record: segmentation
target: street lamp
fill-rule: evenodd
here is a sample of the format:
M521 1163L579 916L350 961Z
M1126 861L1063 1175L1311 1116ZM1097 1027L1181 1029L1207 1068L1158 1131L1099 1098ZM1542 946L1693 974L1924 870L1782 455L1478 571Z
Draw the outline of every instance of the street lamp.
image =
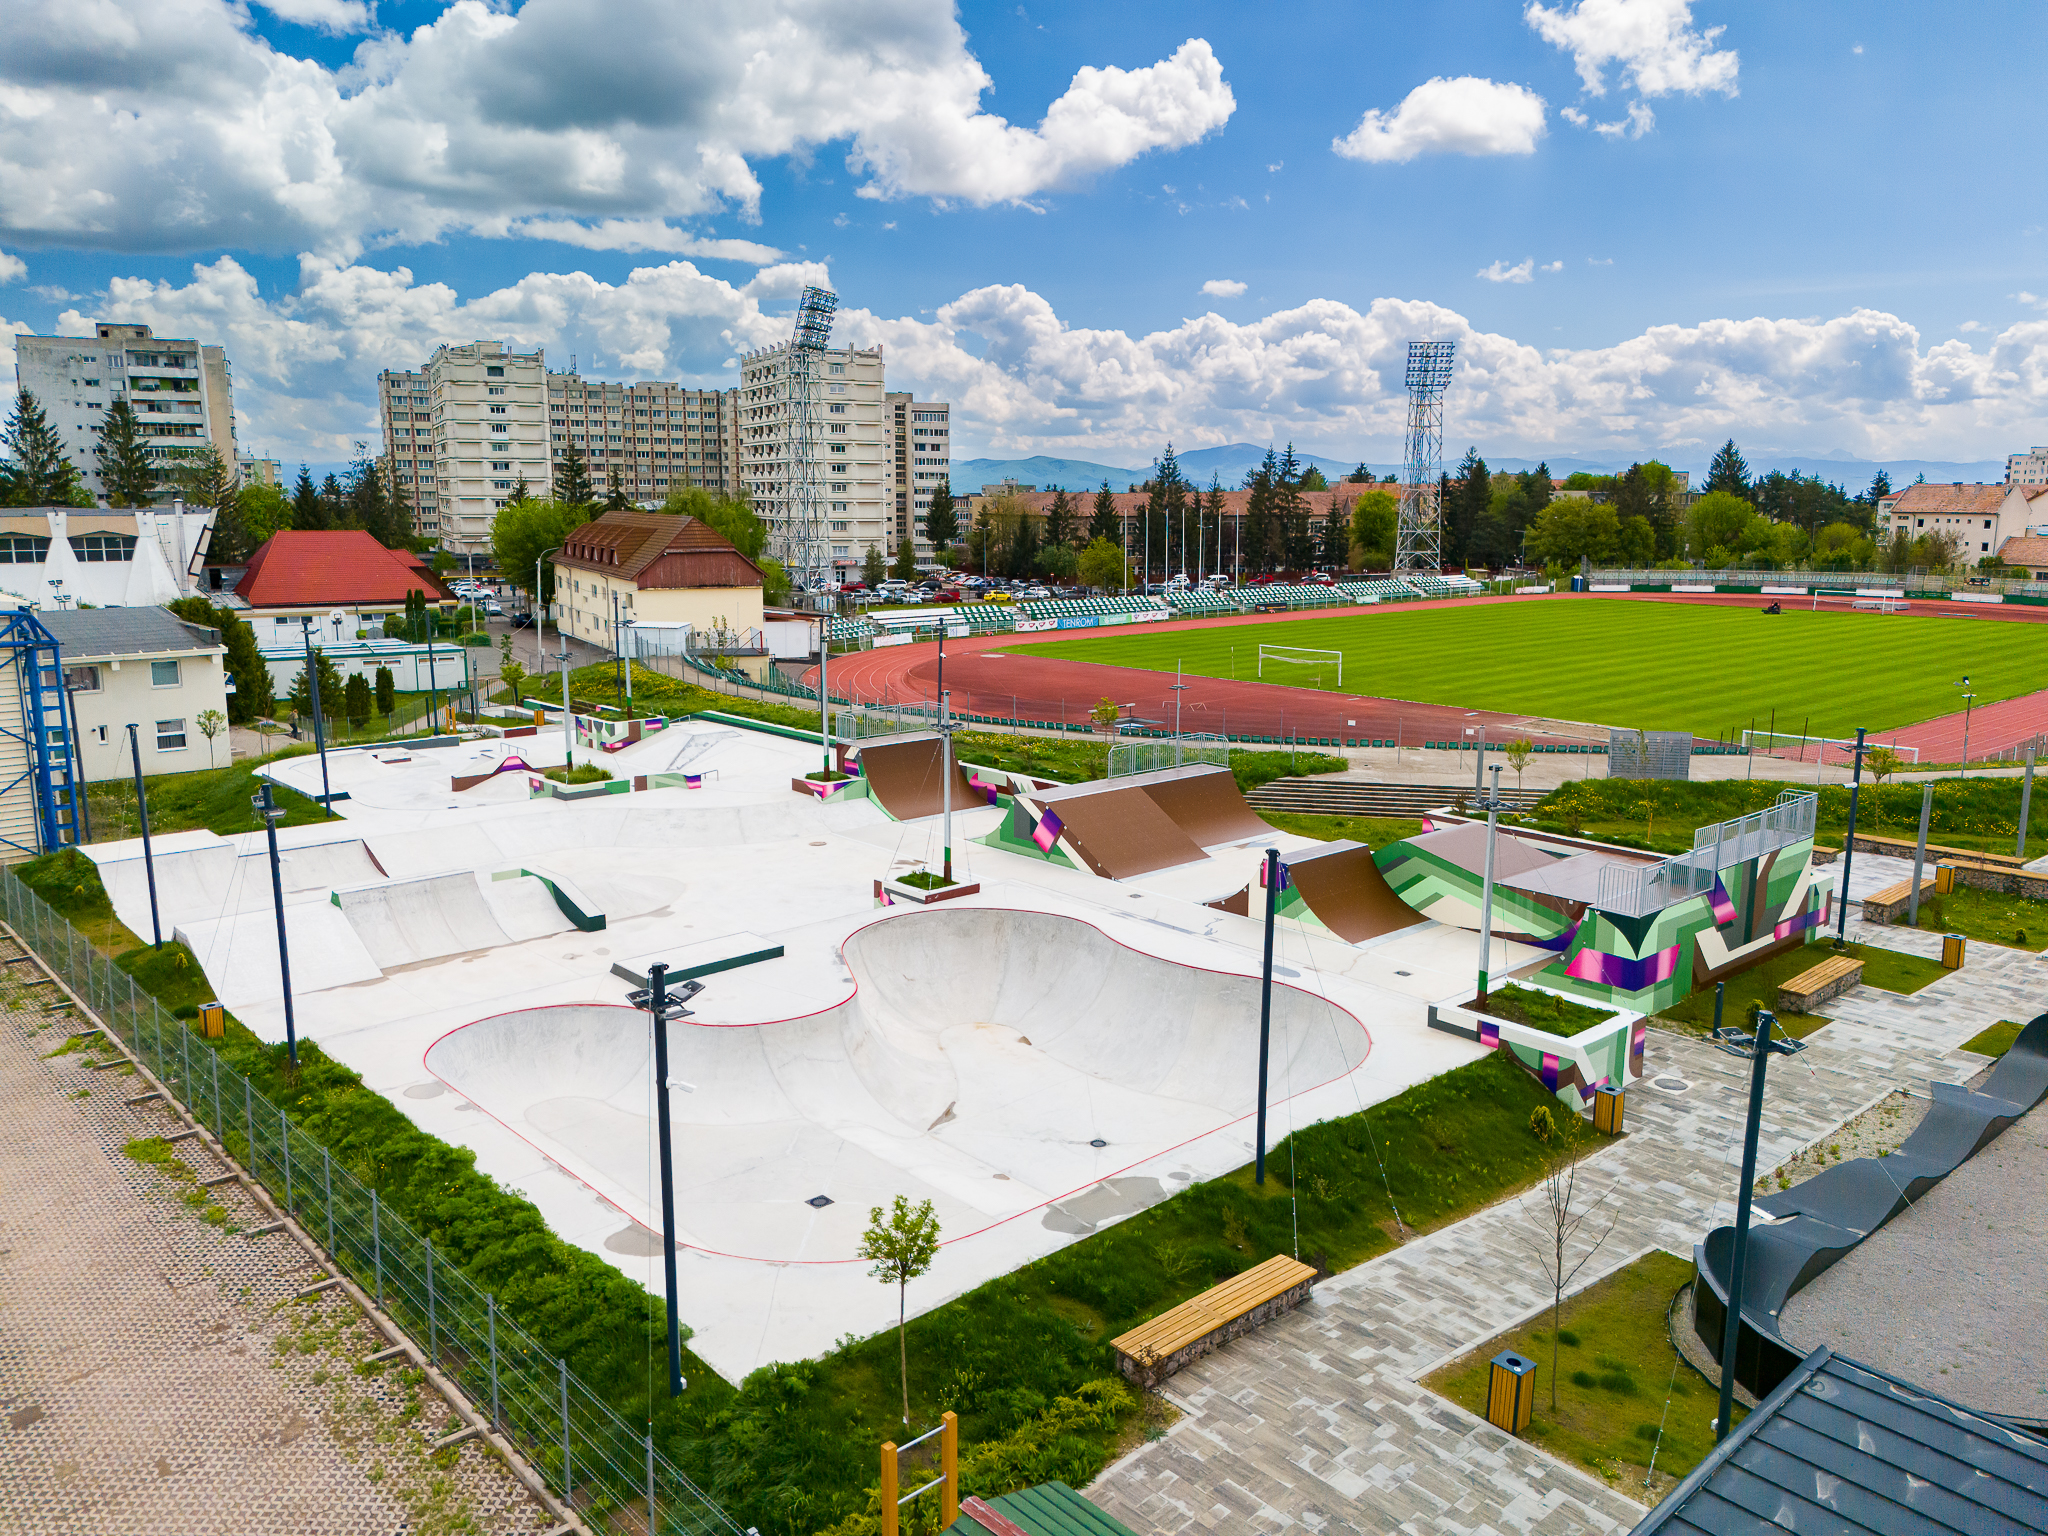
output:
M311 637L313 622L311 615L302 615L302 624L310 702L313 713L316 747L320 756L323 792L320 798L323 808L331 811L331 791L329 781L323 718L315 651ZM432 649L430 645L430 669L432 664Z
M1969 759L1969 730L1971 709L1975 693L1970 689L1970 678L1966 675L1961 681L1960 686L1965 703L1965 726L1961 777L1966 778Z
M1482 1001L1488 994L1491 953L1491 912L1495 874L1495 858L1498 815L1502 805L1499 786L1500 766L1492 766L1493 783L1491 791L1480 800L1488 814L1486 850L1482 899L1477 994Z
M1767 1061L1771 1054L1795 1055L1806 1048L1805 1042L1789 1038L1774 1040L1770 1033L1777 1020L1772 1012L1758 1008L1753 1038L1739 1028L1715 1026L1712 1037L1717 1048L1752 1064L1745 1147L1734 1234L1721 1355L1721 1377L1718 1413L1715 1423L1717 1444L1729 1434L1740 1327L1741 1299ZM1716 984L1716 1014L1719 1018L1722 984Z
M694 1093L694 1085L669 1078L668 1021L691 1016L683 1004L703 989L700 980L685 980L672 994L667 987L668 963L659 961L650 967L647 987L630 992L628 1002L651 1016L655 1051L656 1100L660 1166L670 1397L680 1397L686 1385L681 1370L672 1157L672 1139L668 1093L671 1086Z
M289 1059L292 1067L297 1068L295 1024L289 966L289 959L281 881L281 865L275 825L287 812L275 804L272 784L266 779L251 802L265 825L273 884L274 905Z

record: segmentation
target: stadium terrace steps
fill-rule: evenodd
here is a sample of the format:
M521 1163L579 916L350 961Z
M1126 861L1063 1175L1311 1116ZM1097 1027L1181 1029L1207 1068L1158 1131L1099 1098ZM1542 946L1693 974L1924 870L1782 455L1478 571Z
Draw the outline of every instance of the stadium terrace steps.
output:
M1276 780L1250 791L1245 798L1255 810L1297 814L1413 818L1438 810L1454 808L1461 797L1473 794L1470 784L1442 783L1373 783L1350 780L1323 780L1294 777ZM1501 789L1502 802L1512 810L1525 811L1537 804L1548 791Z

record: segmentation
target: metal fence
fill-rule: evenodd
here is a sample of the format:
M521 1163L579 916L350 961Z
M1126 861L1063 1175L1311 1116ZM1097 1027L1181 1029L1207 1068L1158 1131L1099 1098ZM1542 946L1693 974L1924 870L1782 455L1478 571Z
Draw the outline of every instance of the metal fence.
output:
M1768 808L1734 820L1695 829L1694 850L1646 866L1609 865L1598 870L1595 904L1601 912L1638 917L1650 915L1691 897L1712 891L1721 870L1812 837L1816 823L1818 795L1810 791L1786 791Z
M556 1494L598 1528L647 1536L739 1536L740 1529L640 1432L633 1429L463 1274L310 1136L181 1020L170 1014L10 872L0 880L0 911L15 932L94 1011L119 1040L308 1233L321 1240L338 1269L353 1279L528 1459Z
M1202 732L1166 740L1117 743L1109 748L1107 777L1111 778L1177 767L1204 764L1229 767L1231 747L1226 737Z

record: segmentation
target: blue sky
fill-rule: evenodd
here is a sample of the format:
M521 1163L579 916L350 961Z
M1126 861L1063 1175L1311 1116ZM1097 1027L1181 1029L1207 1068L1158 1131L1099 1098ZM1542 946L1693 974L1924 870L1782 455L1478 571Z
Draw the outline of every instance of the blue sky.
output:
M237 8L70 1L26 8L0 80L0 321L14 331L78 330L93 318L134 318L229 345L246 447L326 463L373 426L376 370L415 363L438 341L498 335L609 377L729 381L734 351L781 335L797 287L824 278L842 294L844 336L888 346L890 383L955 402L956 453L1143 461L1169 435L1180 446L1290 438L1335 456L1393 457L1400 432L1402 343L1430 332L1461 340L1447 435L1496 455L1662 456L1689 463L1731 434L1754 452L1985 460L2048 437L2048 228L2041 158L2022 149L2045 59L2040 6L1890 7L1613 0L1387 6L965 5L900 0L819 10L764 0L531 0L524 6L299 0Z

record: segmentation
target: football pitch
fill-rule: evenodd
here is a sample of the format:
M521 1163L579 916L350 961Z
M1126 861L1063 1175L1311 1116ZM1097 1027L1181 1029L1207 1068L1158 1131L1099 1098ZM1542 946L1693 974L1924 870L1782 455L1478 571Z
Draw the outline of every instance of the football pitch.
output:
M1903 726L1963 709L1961 680L1968 675L1977 707L2048 687L2048 624L1792 609L1770 616L1748 607L1581 598L1419 609L1373 609L1267 623L1164 632L1130 629L1027 646L1034 653L1084 662L1256 680L1260 644L1342 651L1344 680L1339 690L1333 666L1266 664L1264 681L1341 693L1650 729L1687 730L1709 739L1775 720L1778 732L1837 736Z

